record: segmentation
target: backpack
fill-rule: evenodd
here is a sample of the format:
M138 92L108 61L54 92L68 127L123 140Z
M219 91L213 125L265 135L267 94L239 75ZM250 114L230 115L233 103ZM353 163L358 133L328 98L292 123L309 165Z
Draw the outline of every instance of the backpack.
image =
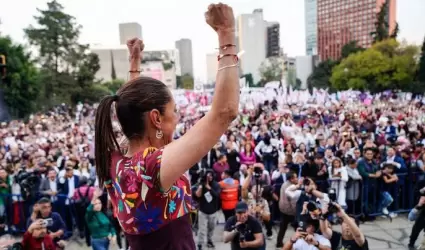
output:
M87 208L91 202L88 196L90 188L91 187L87 187L86 191L84 195L84 197L81 193L81 189L79 188L78 187L77 191L79 195L79 198L74 202L76 206L78 206L82 208Z

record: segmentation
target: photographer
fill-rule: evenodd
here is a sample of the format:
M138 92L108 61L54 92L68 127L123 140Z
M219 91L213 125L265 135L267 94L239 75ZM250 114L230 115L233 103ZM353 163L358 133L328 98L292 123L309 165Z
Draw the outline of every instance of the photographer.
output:
M332 249L340 249L338 248L341 244L342 249L359 250L365 250L369 249L367 239L366 241L364 234L360 230L358 221L354 218L346 214L339 204L333 202L328 205L324 205L322 208L322 214L320 217L320 230L325 238L331 240L332 244ZM341 233L333 231L327 219L329 213L335 213L342 222L341 225Z
M47 224L47 229L48 233L55 243L58 248L62 248L65 246L66 242L61 239L63 239L66 228L65 224L61 217L58 213L52 211L51 200L48 198L42 198L34 205L33 212L27 223L28 227L35 221L39 219L47 220L51 220L51 224Z
M309 217L305 217L305 219L299 223L299 227L289 241L286 242L282 250L331 250L331 246L330 241L321 235L317 234L316 232L318 228L317 221Z
M270 221L270 208L267 200L263 198L263 183L260 181L261 175L263 172L262 164L256 163L253 167L248 168L248 174L247 179L246 177L242 186L242 198L248 205L248 209L250 214L266 224ZM272 238L272 232L271 227L267 227L267 236ZM249 189L251 181L254 178L256 184Z
M31 223L31 224L28 228L23 237L22 244L23 249L26 250L55 250L56 248L53 242L52 237L48 234L47 225L46 221L42 219L38 219Z
M425 227L425 217L424 208L423 210L425 203L425 180L421 180L417 185L417 193L419 193L420 197L418 204L411 210L408 216L409 221L415 221L410 235L409 246L408 244L409 249L416 249L414 246L417 239L420 233Z
M231 217L226 223L224 231L224 242L226 243L231 242L231 250L240 250L244 249L249 250L260 250L265 249L265 242L260 222L248 213L248 205L244 202L239 202L236 207L236 215Z
M198 250L202 249L202 247L205 241L205 236L207 236L207 247L214 247L212 239L217 219L217 212L220 208L220 203L219 198L220 192L220 188L219 184L215 181L214 174L211 170L207 170L204 176L201 177L201 181L197 190L195 194L199 201L199 211L198 215L199 217L198 226L199 230L198 239Z

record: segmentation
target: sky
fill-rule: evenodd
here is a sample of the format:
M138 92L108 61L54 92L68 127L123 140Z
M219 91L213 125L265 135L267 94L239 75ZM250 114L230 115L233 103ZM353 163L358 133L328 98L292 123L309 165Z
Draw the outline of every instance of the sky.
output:
M89 0L59 0L68 14L73 15L78 23L82 25L82 32L80 36L80 43L97 44L104 46L115 46L119 44L119 35L118 24L125 22L139 22L142 26L142 34L146 50L163 50L174 49L175 41L181 38L188 38L192 40L193 60L195 79L205 80L206 76L206 54L213 52L218 45L217 34L205 23L204 13L212 0ZM305 55L305 31L304 0L223 0L222 2L232 6L235 16L245 13L250 13L257 8L262 8L265 20L280 22L281 46L289 56ZM1 34L11 36L14 41L26 44L23 29L31 24L35 25L34 15L37 15L37 8L46 9L48 0L0 0L0 18L2 22L0 29ZM401 29L399 37L411 43L421 44L425 35L425 0L397 0L397 19Z

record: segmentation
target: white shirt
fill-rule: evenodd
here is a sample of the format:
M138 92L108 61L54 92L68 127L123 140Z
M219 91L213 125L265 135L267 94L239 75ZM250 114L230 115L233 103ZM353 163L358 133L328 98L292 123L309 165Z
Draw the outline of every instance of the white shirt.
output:
M301 238L300 240L299 238L295 244L293 244L293 249L296 250L318 250L318 248L313 245L308 244L305 240ZM321 235L317 234L314 234L314 238L320 245L324 246L331 247L331 245L330 241Z

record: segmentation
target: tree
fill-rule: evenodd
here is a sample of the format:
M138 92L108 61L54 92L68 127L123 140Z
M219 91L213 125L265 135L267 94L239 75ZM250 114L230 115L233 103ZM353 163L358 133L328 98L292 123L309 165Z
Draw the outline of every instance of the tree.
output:
M425 37L424 39L421 50L421 55L419 60L419 64L417 74L417 81L425 85Z
M186 74L181 77L182 88L183 87L185 89L189 89L193 90L194 88L194 81L193 77L188 74Z
M280 81L282 80L283 70L283 60L277 57L271 57L261 63L259 70L261 77L262 77L261 82L264 84L273 81Z
M109 81L102 84L107 88L113 93L115 94L118 90L125 82L124 80L120 79L116 79L111 81Z
M99 60L96 54L88 52L89 46L78 43L81 26L77 24L74 17L63 12L63 6L55 0L53 0L47 3L47 9L43 10L37 8L39 15L34 17L37 22L37 28L31 25L24 30L30 44L39 50L37 60L43 68L43 98L40 98L43 107L48 107L63 102L67 102L79 99L80 92L84 92L88 93L94 82L96 72L100 69Z
M344 45L341 50L341 59L346 58L351 54L358 53L356 52L364 51L364 48L357 46L357 41L350 41L350 42Z
M296 82L294 88L296 90L300 90L301 89L302 81L298 78L296 78Z
M393 38L377 43L371 48L359 53L353 54L341 61L341 63L334 68L331 79L332 87L339 90L351 89L364 90L368 90L372 92L378 92L389 89L397 89L406 90L413 81L417 66L414 59L418 52L415 46L397 43Z
M398 35L399 31L399 26L397 22L396 25L392 33L390 33L390 27L388 19L389 15L388 11L389 9L389 1L384 1L384 2L381 7L379 12L376 14L375 31L371 33L372 37L373 37L374 43L382 41L386 39L391 38L396 39Z
M307 82L307 87L311 90L313 88L326 89L330 87L330 83L329 80L332 75L332 71L334 67L338 64L338 62L330 59L328 59L328 60L320 62L314 69L311 75L308 77Z
M110 51L111 59L111 78L112 80L116 80L117 79L116 72L114 64L114 59L112 50Z
M11 116L18 118L23 118L36 110L36 100L39 94L40 80L39 72L32 61L28 52L26 52L23 46L13 43L9 37L0 37L0 54L7 56L7 73L5 78L0 81L2 82L1 86L3 89L5 102L9 109Z
M286 77L286 81L288 85L289 86L293 86L293 88L296 84L296 70L293 68L288 68L287 71Z

